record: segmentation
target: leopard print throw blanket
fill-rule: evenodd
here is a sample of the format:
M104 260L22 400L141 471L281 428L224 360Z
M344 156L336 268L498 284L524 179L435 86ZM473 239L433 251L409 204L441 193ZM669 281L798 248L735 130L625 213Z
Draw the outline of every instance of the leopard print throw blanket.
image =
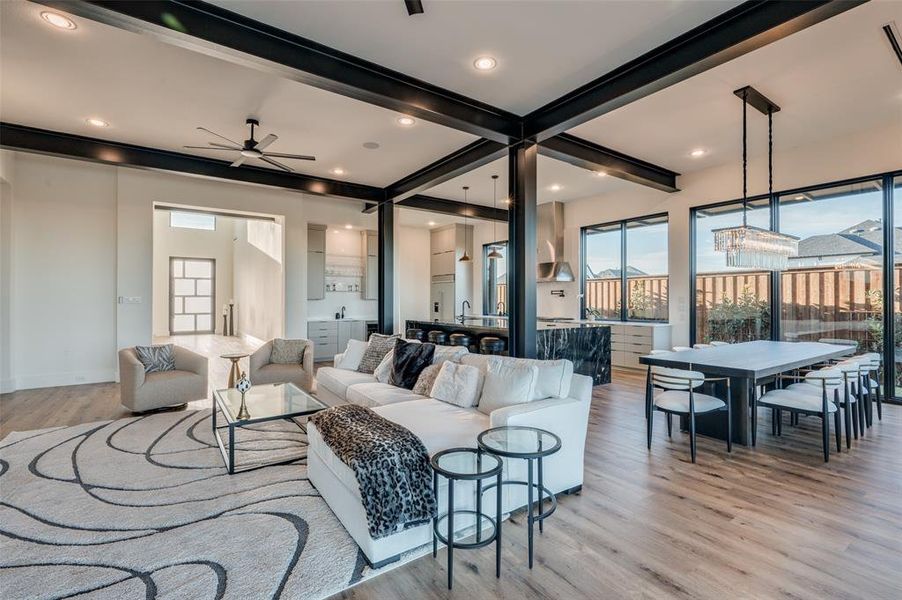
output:
M375 539L427 522L436 514L436 500L432 485L433 474L428 454L421 440L406 428L382 417L368 408L350 404L336 406L315 414L310 419L334 454L355 473L368 521L369 535Z

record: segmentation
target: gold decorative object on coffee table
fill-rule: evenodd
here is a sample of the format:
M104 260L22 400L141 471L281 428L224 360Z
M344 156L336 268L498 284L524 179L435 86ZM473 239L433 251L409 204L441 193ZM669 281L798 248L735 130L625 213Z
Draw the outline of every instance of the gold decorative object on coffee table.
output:
M240 420L247 420L251 417L246 405L245 398L245 393L251 389L251 382L244 372L242 372L238 381L235 387L241 395L241 402L237 418Z

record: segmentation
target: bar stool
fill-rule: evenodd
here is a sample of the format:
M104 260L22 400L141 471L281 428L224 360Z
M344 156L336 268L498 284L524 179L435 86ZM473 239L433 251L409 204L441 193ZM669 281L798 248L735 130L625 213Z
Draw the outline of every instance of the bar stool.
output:
M438 330L432 330L428 332L427 336L428 342L439 345L447 345L448 341L448 336L446 332Z
M415 339L421 342L425 341L425 332L421 329L415 328L411 328L406 330L406 339L410 340Z
M480 354L496 355L501 354L506 347L503 339L491 336L485 336L480 341Z
M457 332L450 335L450 346L461 346L469 348L472 344L472 338L469 334Z

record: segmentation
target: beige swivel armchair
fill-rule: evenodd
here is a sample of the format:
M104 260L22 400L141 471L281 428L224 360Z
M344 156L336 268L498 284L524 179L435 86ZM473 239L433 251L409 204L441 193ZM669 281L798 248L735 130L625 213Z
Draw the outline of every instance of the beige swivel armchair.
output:
M275 364L270 362L272 351L272 341L267 342L249 356L249 371L248 375L252 384L279 383L292 383L307 392L313 392L314 370L314 345L312 341L305 340L307 344L303 356L302 364Z
M208 395L208 359L185 348L173 346L175 370L146 373L144 366L138 358L133 347L119 350L120 389L121 405L134 412L143 412L161 408L183 405L191 401L206 399Z

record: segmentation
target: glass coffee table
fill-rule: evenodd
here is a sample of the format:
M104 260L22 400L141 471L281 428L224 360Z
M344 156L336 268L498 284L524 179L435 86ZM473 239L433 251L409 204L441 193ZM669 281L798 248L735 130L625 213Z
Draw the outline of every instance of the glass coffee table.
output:
M543 473L543 459L559 451L562 445L559 437L553 433L539 428L520 426L501 426L484 431L478 435L477 442L479 449L491 455L505 458L527 460L527 481L515 480L505 480L499 485L522 485L527 487L528 495L527 513L528 529L528 567L533 569L533 525L538 520L540 532L543 532L543 521L557 509L556 497L544 486ZM538 482L534 482L533 467L536 462ZM538 492L538 509L536 512L534 494ZM491 484L481 490L486 491L495 485ZM549 509L545 509L545 501L550 501Z
M311 415L329 407L291 383L254 385L245 395L245 408L248 415L241 415L241 394L234 388L214 390L214 406L212 418L213 435L219 447L229 474L235 474L235 430L244 426L278 420L286 420L296 425L304 432L303 426L294 419L298 417ZM297 460L296 456L291 458L265 463L255 462L249 470L265 466L288 463ZM228 444L224 442L219 432L224 429L228 429ZM217 426L217 413L221 411L225 424Z

